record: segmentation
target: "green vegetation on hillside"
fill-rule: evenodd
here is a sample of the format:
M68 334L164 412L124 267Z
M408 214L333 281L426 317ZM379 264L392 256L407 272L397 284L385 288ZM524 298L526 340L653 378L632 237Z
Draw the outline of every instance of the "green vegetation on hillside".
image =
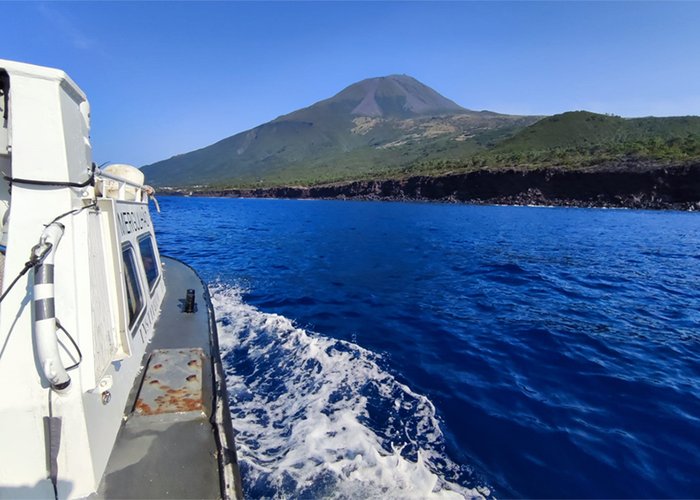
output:
M641 118L625 119L616 116L595 114L583 111L578 111L557 115L543 119L484 153L480 153L469 159L468 164L495 167L524 165L533 167L558 166L573 168L623 160L654 161L660 162L693 160L700 157L700 117Z
M547 117L501 141L493 141L471 155L458 159L447 157L421 162L406 171L417 174L428 174L481 170L498 170L510 168L529 169L552 167L567 169L575 169L623 162L628 165L636 163L651 162L659 164L700 160L700 117L641 118L629 119L580 111Z
M645 163L663 164L700 160L700 116L659 118L653 117L627 119L616 116L577 111L546 117L503 115L486 111L476 112L462 108L410 77L396 76L364 80L347 88L335 96L204 148L144 167L149 182L159 186L190 186L201 185L244 188L278 186L307 186L364 179L393 178L480 170L556 168L573 169L619 164L626 168L641 168Z

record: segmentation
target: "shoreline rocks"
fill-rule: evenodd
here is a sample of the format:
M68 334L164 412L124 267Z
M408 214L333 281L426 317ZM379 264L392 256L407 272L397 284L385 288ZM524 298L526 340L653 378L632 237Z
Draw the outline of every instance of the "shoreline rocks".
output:
M574 171L554 168L527 170L480 171L436 176L417 176L401 179L355 181L339 184L308 187L280 187L249 189L205 189L193 192L195 196L274 198L408 201L425 201L478 204L595 207L649 209L700 210L700 163L696 163L635 170L610 167ZM175 189L171 194L186 194Z

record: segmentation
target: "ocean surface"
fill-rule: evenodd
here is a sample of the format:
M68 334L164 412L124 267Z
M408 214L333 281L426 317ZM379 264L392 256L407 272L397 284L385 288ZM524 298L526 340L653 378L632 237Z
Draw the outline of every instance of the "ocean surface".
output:
M700 497L700 215L692 213L558 208L501 207L408 203L223 199L161 197L162 214L153 214L162 253L187 261L208 282L217 314L245 492L248 497L528 497L599 498Z

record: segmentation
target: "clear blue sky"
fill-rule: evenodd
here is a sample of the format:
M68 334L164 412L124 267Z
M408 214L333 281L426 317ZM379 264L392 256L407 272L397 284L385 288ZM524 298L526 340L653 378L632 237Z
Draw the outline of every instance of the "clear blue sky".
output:
M62 68L83 88L91 101L93 150L96 161L128 162L139 166L204 146L330 96L359 79L395 73L411 75L467 108L519 114L552 114L578 108L627 116L700 114L700 3L566 2L529 3L339 2L326 3L124 2L3 3L3 24L0 57Z

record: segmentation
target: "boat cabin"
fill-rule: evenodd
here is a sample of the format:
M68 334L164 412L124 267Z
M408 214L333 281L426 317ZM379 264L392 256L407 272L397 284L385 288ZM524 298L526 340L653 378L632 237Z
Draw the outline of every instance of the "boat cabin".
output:
M194 272L183 264L160 256L150 213L149 196L153 194L138 168L115 164L99 170L93 163L90 139L90 107L83 91L61 70L0 60L0 215L1 227L0 381L0 498L150 497L185 496L224 498L241 496L225 383L207 289ZM201 454L208 470L189 470L185 464ZM178 455L178 439L191 447Z

